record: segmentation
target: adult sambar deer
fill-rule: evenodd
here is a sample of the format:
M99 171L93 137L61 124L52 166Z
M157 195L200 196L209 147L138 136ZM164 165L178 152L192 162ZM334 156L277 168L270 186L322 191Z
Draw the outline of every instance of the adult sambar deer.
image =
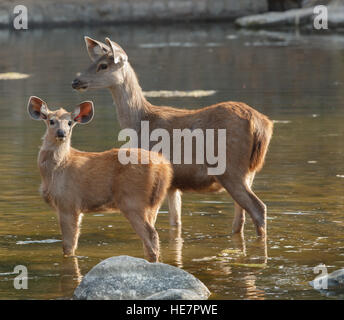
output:
M174 172L172 185L168 193L170 221L171 225L177 225L181 223L181 202L180 191L218 191L224 187L235 201L235 213L233 228L233 233L242 233L245 219L245 210L249 213L256 227L257 234L264 237L266 233L266 205L252 192L251 187L255 174L262 168L273 130L273 124L267 117L245 104L238 102L223 102L196 110L191 110L153 105L146 100L135 73L128 60L128 56L118 44L106 38L106 44L85 36L86 47L93 63L73 81L72 87L77 90L104 88L110 89L117 109L117 114L121 128L134 128L140 135L141 121L149 121L149 127L151 131L157 128L164 128L172 137L173 129L200 129L204 131L208 129L226 129L226 169L221 175L209 175L207 169L207 164L183 164L172 163Z
M159 255L159 238L154 226L158 209L165 197L171 181L173 172L170 163L160 154L141 149L129 150L137 154L138 160L145 159L145 163L123 165L119 158L119 153L127 150L112 149L104 152L83 152L71 147L72 128L78 123L85 124L91 121L94 113L93 102L87 101L82 103L71 113L61 109L54 111L49 110L46 103L38 97L31 96L28 103L28 111L31 117L36 120L42 120L46 125L46 130L38 158L38 165L42 179L41 190L43 198L57 211L62 234L64 256L74 255L77 247L82 213L118 209L123 213L143 242L144 250L150 261L157 262Z

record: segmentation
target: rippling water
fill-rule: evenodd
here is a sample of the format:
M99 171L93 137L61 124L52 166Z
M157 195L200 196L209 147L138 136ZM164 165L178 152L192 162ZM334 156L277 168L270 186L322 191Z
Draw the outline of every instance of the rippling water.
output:
M156 104L195 108L226 100L244 101L275 120L275 131L264 170L255 179L254 190L268 204L268 239L266 245L257 242L252 222L247 218L244 240L230 237L234 209L232 200L226 193L214 195L187 194L183 196L183 230L169 229L166 204L159 214L157 225L161 240L163 262L183 268L203 281L211 289L213 299L326 299L307 284L315 277L312 269L321 263L325 264L330 272L344 267L343 220L344 198L344 107L344 36L311 36L272 32L249 32L233 30L228 24L185 25L157 27L139 26L89 29L41 30L22 32L0 31L0 73L30 74L30 78L0 80L0 299L49 299L70 298L80 278L101 260L111 256L124 254L142 257L141 244L125 219L119 214L88 214L84 220L76 259L63 259L58 225L54 212L43 202L38 193L39 179L36 161L40 139L44 132L43 124L31 121L25 111L29 95L41 96L51 106L72 107L82 100L93 99L96 107L96 114L92 123L74 130L73 145L81 150L100 151L117 145L118 124L109 92L105 90L80 94L72 91L70 84L76 72L83 70L90 63L81 37L86 34L99 40L109 36L125 48L145 91L156 93L148 99ZM15 290L13 286L13 270L16 265L26 265L29 271L29 290ZM184 94L159 96L158 91L190 91L194 90L215 91L215 94L197 97Z

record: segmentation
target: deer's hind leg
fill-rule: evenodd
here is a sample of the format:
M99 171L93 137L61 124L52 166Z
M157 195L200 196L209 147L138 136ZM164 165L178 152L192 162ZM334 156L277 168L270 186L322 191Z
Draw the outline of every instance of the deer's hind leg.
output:
M150 262L157 262L159 258L160 251L159 240L159 235L154 227L153 220L148 219L144 212L137 210L133 210L129 212L123 212L125 216L129 221L133 228L140 238L143 244L144 252ZM155 223L155 218L153 218L153 219Z
M247 182L247 176L233 175L227 173L217 178L222 186L227 190L237 204L250 215L256 228L257 235L263 237L266 235L266 207L264 203L253 193L250 187ZM242 217L243 211L237 209L237 217L234 219L238 221L240 217L239 213Z
M235 234L242 234L244 230L245 218L245 211L235 200L234 205L235 208L234 213L234 217L232 227L232 233ZM248 187L252 188L253 181L255 176L255 172L249 174L247 179L246 179Z
M160 207L160 205L154 207L149 210L147 210L147 219L152 226L155 226L156 221Z
M245 210L236 202L234 202L234 218L232 226L232 233L235 234L241 234L244 232L245 216Z

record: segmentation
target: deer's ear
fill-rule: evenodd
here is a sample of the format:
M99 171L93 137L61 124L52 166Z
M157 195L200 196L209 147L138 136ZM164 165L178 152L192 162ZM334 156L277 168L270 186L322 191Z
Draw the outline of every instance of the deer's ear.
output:
M111 51L113 55L114 62L115 64L122 63L128 61L128 57L124 50L116 43L110 40L110 38L105 38L106 42L111 49Z
M109 47L105 44L99 41L97 41L89 37L85 36L84 38L89 56L92 61L94 61L96 60L103 55L110 52L111 51Z
M27 109L29 114L32 119L37 120L46 120L50 111L49 110L46 103L41 99L40 98L35 96L31 96L29 99Z
M82 124L85 124L91 121L94 115L94 106L92 101L87 101L83 102L77 106L72 114L72 117L74 121Z

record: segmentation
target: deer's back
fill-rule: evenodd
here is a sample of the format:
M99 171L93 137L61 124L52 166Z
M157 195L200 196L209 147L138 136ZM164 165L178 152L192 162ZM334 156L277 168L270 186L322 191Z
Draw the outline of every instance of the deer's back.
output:
M121 209L123 202L146 206L151 196L152 190L155 186L157 180L165 180L168 185L172 175L172 170L169 164L155 164L151 161L147 164L141 164L141 158L153 157L155 160L163 158L159 154L139 149L132 149L131 152L138 154L139 164L122 164L118 157L119 149L112 149L101 153L83 152L73 149L68 163L62 169L57 169L55 173L53 196L58 202L60 206L75 206L77 210L84 212L95 211L100 211L112 209Z
M253 117L267 120L269 121L267 117L258 111L244 103L240 102L226 101L209 106L193 110L169 107L151 106L151 113L147 114L147 120L150 120L150 126L151 130L158 128L164 128L171 132L174 129L194 128L209 129L225 128L231 131L242 129L242 123L250 121Z
M251 154L254 137L254 133L252 129L257 122L268 124L272 122L264 115L244 103L228 101L195 110L191 110L168 107L151 106L151 111L145 120L149 120L150 131L159 128L166 129L170 134L170 139L174 138L174 129L189 129L192 131L200 128L205 136L207 129L215 129L214 134L214 147L215 154L218 154L217 145L217 137L218 129L226 129L226 145L225 150L228 160L236 161L238 169L244 171L248 168ZM214 177L208 175L206 159L203 164L196 164L196 147L193 142L192 147L193 157L192 164L174 164L173 187L183 190L206 191L219 191L223 188ZM172 142L170 142L171 147L170 154L173 155ZM182 151L184 149L184 140L181 144ZM155 143L151 142L150 147L153 147ZM269 125L266 130L270 130Z

